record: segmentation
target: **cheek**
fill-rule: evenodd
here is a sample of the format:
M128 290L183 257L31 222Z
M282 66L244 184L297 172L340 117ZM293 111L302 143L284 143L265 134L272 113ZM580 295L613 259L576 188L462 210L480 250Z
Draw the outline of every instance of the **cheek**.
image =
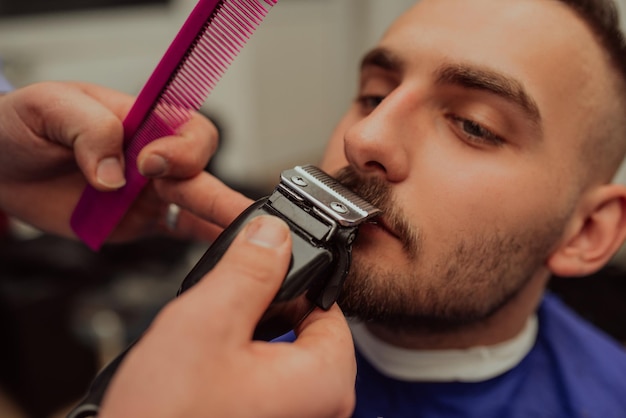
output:
M447 241L447 245L468 233L474 235L515 232L535 223L540 219L554 218L555 213L561 213L562 195L551 185L552 179L544 170L534 169L534 165L505 159L472 156L468 158L467 149L457 153L449 150L443 155L439 155L435 149L431 149L428 158L417 157L413 164L412 179L397 189L394 196L402 198L401 204L407 215L423 232L428 241Z

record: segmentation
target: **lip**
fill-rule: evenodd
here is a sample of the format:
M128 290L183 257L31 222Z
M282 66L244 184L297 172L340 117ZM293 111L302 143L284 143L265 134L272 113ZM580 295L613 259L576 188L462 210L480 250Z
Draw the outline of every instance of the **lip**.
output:
M367 222L362 225L362 227L368 227L374 228L380 230L389 235L390 235L396 239L400 240L399 236L389 225L385 218L381 216L378 216Z

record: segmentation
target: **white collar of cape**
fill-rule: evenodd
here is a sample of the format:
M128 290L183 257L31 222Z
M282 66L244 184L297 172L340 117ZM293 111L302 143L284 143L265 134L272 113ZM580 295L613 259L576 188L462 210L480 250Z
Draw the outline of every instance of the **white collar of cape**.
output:
M468 382L481 382L500 375L510 370L520 363L532 348L537 337L537 318L534 314L527 321L522 331L516 336L509 340L490 346L478 346L465 349L430 350L415 350L400 348L389 344L375 337L366 327L363 323L353 320L349 321L355 344L361 353L378 371L387 376L395 379L407 381L449 382L453 381Z

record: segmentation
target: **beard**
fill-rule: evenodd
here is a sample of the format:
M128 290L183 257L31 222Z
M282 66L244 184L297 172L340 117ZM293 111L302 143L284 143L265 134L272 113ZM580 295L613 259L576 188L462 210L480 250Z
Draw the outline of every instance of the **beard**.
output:
M446 333L479 323L491 317L520 293L543 264L562 232L566 218L562 216L522 225L514 230L500 231L493 227L486 227L476 234L458 233L453 244L441 254L426 260L422 253L423 246L438 237L426 237L418 226L413 225L394 202L392 191L388 183L374 176L362 177L349 166L337 172L336 179L380 209L386 222L399 238L407 263L394 265L361 253L363 247L373 248L377 244L357 239L353 247L353 260L338 301L346 316L381 325L393 330L410 332Z

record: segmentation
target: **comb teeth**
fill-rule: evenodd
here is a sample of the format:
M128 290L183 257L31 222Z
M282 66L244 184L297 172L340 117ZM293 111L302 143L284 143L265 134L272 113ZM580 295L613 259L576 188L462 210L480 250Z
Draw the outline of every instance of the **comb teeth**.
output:
M178 67L159 96L151 112L139 127L134 136L133 141L127 144L127 155L135 160L143 147L157 138L174 134L176 130L191 119L192 114L200 108L232 62L262 21L277 0L223 0L216 5L211 16L206 22L186 52Z

